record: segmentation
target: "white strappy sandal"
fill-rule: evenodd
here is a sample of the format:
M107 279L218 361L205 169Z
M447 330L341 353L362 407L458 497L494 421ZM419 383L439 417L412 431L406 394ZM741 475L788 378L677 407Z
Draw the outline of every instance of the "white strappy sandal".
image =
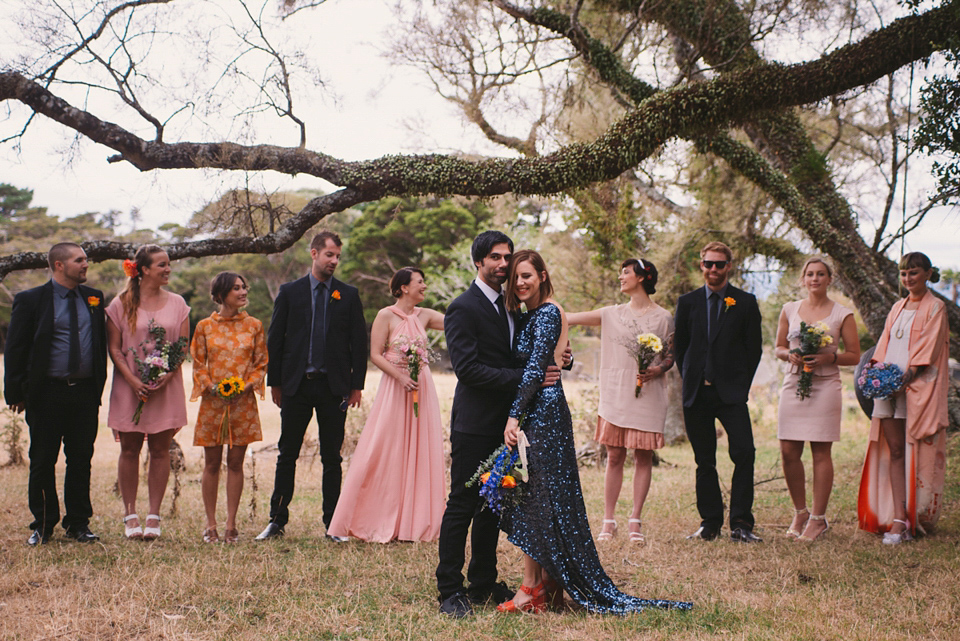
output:
M616 533L618 528L616 521L611 519L603 519L603 524L611 524L614 526L610 532L605 531L601 531L597 536L597 542L603 542L612 540Z
M132 540L139 540L144 538L144 532L139 522L139 517L135 512L126 516L122 520L125 527L125 538ZM127 523L132 520L137 520L138 524L135 526L128 526Z
M143 535L144 540L151 541L160 537L161 533L161 529L159 525L161 518L159 515L153 514L147 514L146 521L155 520L158 522L158 526L144 526Z
M645 541L645 535L641 532L637 532L629 531L629 538L630 542L643 544ZM639 528L642 524L641 519L633 518L628 518L628 524L637 524Z

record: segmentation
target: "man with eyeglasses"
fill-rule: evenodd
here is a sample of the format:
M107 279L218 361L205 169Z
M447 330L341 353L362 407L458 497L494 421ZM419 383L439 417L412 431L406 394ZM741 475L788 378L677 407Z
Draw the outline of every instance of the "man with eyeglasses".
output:
M695 454L697 507L701 518L700 528L687 538L710 541L718 538L723 524L724 505L716 467L717 432L715 421L719 421L728 435L730 457L735 466L731 484L729 521L732 541L748 543L762 542L753 532L754 518L752 513L755 449L747 401L748 393L762 354L761 318L756 298L730 284L728 279L732 264L732 251L723 243L715 240L703 248L699 265L706 285L679 298L676 312L675 352L683 382L683 406L686 431Z

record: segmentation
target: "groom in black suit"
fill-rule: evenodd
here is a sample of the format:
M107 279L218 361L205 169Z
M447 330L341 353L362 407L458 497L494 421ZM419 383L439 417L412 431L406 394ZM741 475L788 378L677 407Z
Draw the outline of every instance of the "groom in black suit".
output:
M62 523L68 538L87 543L99 540L88 528L92 510L89 490L92 458L98 427L99 406L106 377L106 342L103 293L85 285L88 262L84 250L75 243L65 242L54 245L48 252L48 263L52 272L52 279L43 285L17 294L14 299L4 354L4 398L15 413L25 410L30 435L28 499L33 518L28 545L46 544L60 516L55 476L55 468L62 442L66 465L63 494L65 512Z
M322 521L328 527L339 499L342 478L341 451L347 407L359 407L367 367L367 334L358 289L332 277L340 259L342 242L334 232L322 231L313 238L311 244L312 267L308 275L281 286L276 298L267 340L269 358L267 380L274 403L281 408L281 432L269 523L256 539L264 540L282 536L289 517L288 507L294 492L296 466L306 429L315 411L319 428L319 442L322 467Z
M496 550L499 532L499 517L488 509L483 509L478 486L465 487L477 469L504 441L504 428L523 373L522 364L513 357L512 342L516 329L514 319L505 309L501 287L505 281L513 247L512 240L500 231L486 231L477 236L471 248L472 259L477 269L477 277L472 286L449 305L444 318L444 329L451 362L458 380L451 413L451 490L442 520L439 541L439 562L436 572L442 612L458 619L472 614L472 605L491 601L502 604L514 595L503 582L498 582ZM471 559L467 572L469 587L464 590L465 545L472 522ZM543 386L554 385L559 378L559 368L551 367Z
M728 278L732 265L732 253L728 245L715 241L706 245L701 252L700 266L706 285L678 299L675 323L675 352L683 382L683 400L686 431L695 454L697 507L701 518L701 527L689 537L713 541L719 534L723 523L724 507L716 466L716 420L720 421L728 436L730 457L735 465L730 494L730 524L732 540L749 543L762 541L753 533L754 519L752 512L755 450L747 401L748 393L762 353L761 319L756 297L729 284Z

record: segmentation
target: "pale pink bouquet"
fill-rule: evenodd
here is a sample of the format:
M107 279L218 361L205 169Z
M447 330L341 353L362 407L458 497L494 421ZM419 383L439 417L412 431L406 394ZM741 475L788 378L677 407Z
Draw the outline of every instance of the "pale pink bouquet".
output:
M401 333L391 344L392 348L401 356L401 361L397 364L406 368L410 377L414 382L418 382L421 369L432 360L436 360L435 355L429 348L423 336L416 336L410 337ZM418 418L419 404L418 389L412 391L414 414Z

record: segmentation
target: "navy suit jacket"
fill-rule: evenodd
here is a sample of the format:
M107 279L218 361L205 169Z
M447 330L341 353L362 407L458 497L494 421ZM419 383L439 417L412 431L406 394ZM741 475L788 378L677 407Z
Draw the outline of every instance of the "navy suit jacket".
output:
M510 343L510 338L497 311L477 285L473 283L470 288L451 303L444 316L444 328L448 350L453 368L458 379L453 402L451 418L451 430L464 433L490 435L502 434L523 373L522 364L516 362Z
M267 342L269 356L267 378L267 386L281 386L284 395L291 396L295 394L304 376L308 362L313 300L309 275L281 286L275 301ZM327 303L328 322L326 327L325 362L330 389L336 395L347 397L351 390L363 390L368 357L366 325L357 288L333 278L329 290L330 299Z
M27 407L36 401L38 392L44 383L49 369L50 351L54 326L53 281L15 295L4 352L4 397L7 404L25 403ZM105 301L102 291L80 284L77 289L90 314L93 362L93 374L99 401L106 379L106 358ZM90 302L95 298L96 304Z
M734 304L721 309L719 327L712 338L707 333L707 304L705 286L679 297L675 318L675 352L683 382L683 405L690 408L695 399L703 376L708 350L718 371L717 380L712 381L722 401L729 404L746 402L751 384L762 354L761 316L755 296L728 284L726 296L734 299Z

